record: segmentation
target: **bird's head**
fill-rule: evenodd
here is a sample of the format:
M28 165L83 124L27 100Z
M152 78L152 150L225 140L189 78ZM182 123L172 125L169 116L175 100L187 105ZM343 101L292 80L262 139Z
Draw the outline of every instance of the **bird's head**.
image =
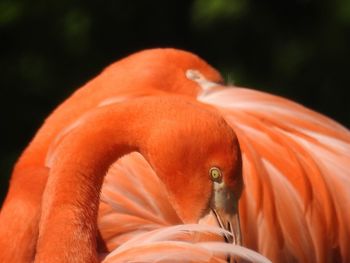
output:
M163 105L164 117L153 122L147 141L147 152L146 157L167 189L170 200L181 219L186 223L194 223L211 211L215 214L221 227L230 231L234 234L236 243L240 243L240 229L238 215L238 202L242 189L241 157L238 141L234 132L219 114L197 102L183 102L181 107L175 109L171 107L173 101L165 101Z

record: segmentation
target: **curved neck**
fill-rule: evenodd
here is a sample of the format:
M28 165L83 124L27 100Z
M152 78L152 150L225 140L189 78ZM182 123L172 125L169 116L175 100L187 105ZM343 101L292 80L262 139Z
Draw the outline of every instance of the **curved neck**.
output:
M75 262L97 262L96 243L96 225L100 191L104 176L112 163L122 156L133 151L144 152L144 133L138 132L141 126L150 125L143 116L144 112L136 111L137 105L131 103L130 105L112 105L95 110L78 121L78 126L67 134L61 141L55 150L54 158L46 188L44 192L37 250L35 262L71 262L73 257ZM147 127L143 127L142 131L148 131Z

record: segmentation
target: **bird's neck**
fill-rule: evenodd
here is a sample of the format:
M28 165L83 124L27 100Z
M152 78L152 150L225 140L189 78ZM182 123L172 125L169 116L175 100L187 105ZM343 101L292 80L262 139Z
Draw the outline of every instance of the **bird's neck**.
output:
M37 251L35 262L97 262L96 243L96 225L100 191L104 176L112 163L122 156L133 151L141 151L144 147L144 133L139 132L141 125L147 125L146 119L133 113L132 106L110 106L99 109L84 117L79 126L71 131L61 142L55 151L48 181L44 193ZM148 130L148 127L142 127L142 130Z

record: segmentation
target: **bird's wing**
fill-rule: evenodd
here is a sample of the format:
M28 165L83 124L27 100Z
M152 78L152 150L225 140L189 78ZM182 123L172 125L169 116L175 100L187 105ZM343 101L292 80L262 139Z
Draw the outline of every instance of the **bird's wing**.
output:
M127 240L136 235L165 226L182 223L175 211L169 203L166 189L162 183L146 161L141 155L135 152L124 157L112 165L105 177L102 189L98 223L100 231L107 246L110 250L115 248L122 244Z
M201 96L198 100L215 106L237 134L243 154L243 167L245 190L240 203L240 214L242 219L244 244L258 251L274 261L286 262L293 257L298 262L325 262L342 258L343 262L350 261L350 146L350 132L338 123L322 115L289 100L262 92L236 87L219 89Z

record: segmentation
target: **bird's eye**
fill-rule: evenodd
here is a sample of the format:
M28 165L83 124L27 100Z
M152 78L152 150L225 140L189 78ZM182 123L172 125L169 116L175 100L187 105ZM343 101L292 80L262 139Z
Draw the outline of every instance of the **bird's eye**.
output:
M209 171L209 173L210 179L214 182L221 182L222 178L222 174L220 169L216 167L212 167Z

